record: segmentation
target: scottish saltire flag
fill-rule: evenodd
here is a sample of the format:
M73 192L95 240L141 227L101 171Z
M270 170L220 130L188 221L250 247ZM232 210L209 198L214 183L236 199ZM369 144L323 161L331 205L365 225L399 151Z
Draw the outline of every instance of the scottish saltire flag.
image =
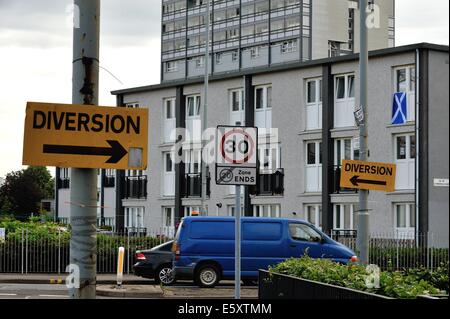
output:
M401 124L405 124L407 121L407 97L405 92L399 92L401 93L396 93L394 94L394 98L392 112L392 124L396 125Z

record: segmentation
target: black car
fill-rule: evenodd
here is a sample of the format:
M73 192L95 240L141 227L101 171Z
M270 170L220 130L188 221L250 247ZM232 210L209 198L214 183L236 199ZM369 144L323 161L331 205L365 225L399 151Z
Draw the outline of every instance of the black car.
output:
M137 251L135 256L136 262L133 267L134 274L143 278L154 279L157 284L161 283L165 285L170 285L174 283L174 281L172 270L173 254L171 250L173 241L170 241L148 250Z

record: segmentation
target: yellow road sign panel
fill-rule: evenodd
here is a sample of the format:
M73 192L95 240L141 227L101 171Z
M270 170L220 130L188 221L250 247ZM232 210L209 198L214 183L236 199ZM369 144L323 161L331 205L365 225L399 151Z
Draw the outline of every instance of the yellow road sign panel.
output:
M147 165L148 121L148 109L133 109L127 108L61 104L28 102L26 112L23 154L23 165L87 168L120 169L145 169Z
M378 190L387 192L391 192L395 191L395 187L396 165L394 164L359 161L343 160L342 163L340 185L343 188L374 190Z

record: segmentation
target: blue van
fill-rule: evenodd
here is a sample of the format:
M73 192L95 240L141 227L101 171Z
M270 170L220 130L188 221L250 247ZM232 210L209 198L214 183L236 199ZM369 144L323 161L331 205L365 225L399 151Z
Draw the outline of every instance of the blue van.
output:
M271 265L275 265L290 257L300 257L306 253L313 258L329 258L336 262L345 263L358 261L355 253L345 246L333 240L309 223L299 220L291 219L242 217L241 264L241 277L244 283L258 279L258 269L266 269ZM234 279L235 229L235 217L185 217L180 223L172 249L175 254L174 269L175 279L194 279L196 284L202 287L213 287L222 279Z

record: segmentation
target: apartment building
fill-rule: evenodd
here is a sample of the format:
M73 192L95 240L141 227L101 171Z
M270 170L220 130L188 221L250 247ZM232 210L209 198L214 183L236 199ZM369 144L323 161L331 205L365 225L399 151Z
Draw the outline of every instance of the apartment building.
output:
M226 76L212 76L210 84L210 95L207 127L239 122L257 126L262 134L259 138L259 154L260 168L257 186L243 190L244 215L257 217L288 217L305 219L328 232L355 232L357 224L358 194L355 190L343 189L339 187L340 166L343 159L358 159L359 153L358 129L354 120L354 108L359 102L358 85L359 67L357 54L312 61L284 64L276 68L270 67L232 73ZM444 142L448 133L448 47L425 44L371 51L369 69L368 144L370 161L393 163L397 165L396 190L391 193L370 191L369 195L370 229L372 233L411 238L418 232L433 234L434 245L448 247L448 187L435 182L439 179L448 179L448 143ZM148 170L144 171L103 172L100 176L109 177L115 184L113 189L105 188L99 192L110 193L100 205L113 208L106 215L114 217L117 229L134 229L163 227L164 231L171 235L179 219L201 209L201 153L199 135L199 122L203 82L197 79L115 91L119 107L148 107L150 111L149 128ZM234 187L216 185L213 166L208 168L208 215L234 215ZM181 140L183 162L178 163L173 159L176 134L172 133L175 127L187 129L194 138ZM268 129L278 129L278 138L275 143L266 143ZM399 122L397 97L402 96L403 106Z
M210 54L209 73L214 74L221 74L254 68L274 66L288 62L299 62L348 54L357 52L359 45L359 35L354 31L359 29L359 12L358 1L352 0L210 0ZM206 9L206 0L162 0L161 53L161 82L194 78L205 74L206 29L205 25ZM370 40L369 49L374 50L395 46L395 0L371 0L369 8L374 28L370 28L369 33Z

